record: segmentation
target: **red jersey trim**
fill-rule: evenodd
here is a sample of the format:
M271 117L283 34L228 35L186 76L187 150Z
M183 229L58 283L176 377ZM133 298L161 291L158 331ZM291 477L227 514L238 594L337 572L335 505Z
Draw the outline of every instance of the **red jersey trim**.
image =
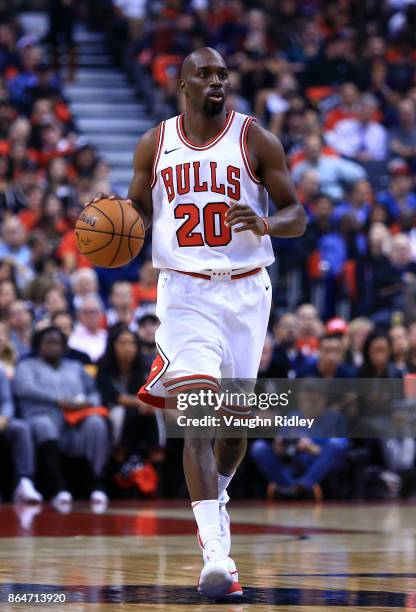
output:
M201 374L194 375L188 375L171 379L165 383L163 383L164 387L168 388L181 382L188 381L193 381L196 379L210 382L216 384L218 387L218 380L214 377L209 375Z
M137 394L138 399L151 406L157 408L166 409L166 402L165 398L151 394L146 390L145 386L142 386Z
M186 146L194 150L206 150L216 145L225 135L228 131L232 124L235 114L233 110L229 111L227 120L222 130L207 143L203 145L198 145L193 143L186 137L183 126L184 113L178 116L176 122L177 132L180 139Z
M165 123L164 121L159 124L157 145L156 148L152 168L152 177L150 186L152 190L155 187L157 179L156 173L158 164L160 157L163 144L165 128Z
M261 184L259 177L257 177L252 166L248 153L247 142L247 136L249 127L252 121L255 120L253 117L247 117L244 122L242 128L240 136L240 146L241 152L247 173L252 181L257 184Z
M144 388L148 391L157 383L166 371L170 363L168 357L164 353L161 348L158 344L156 344L158 353L151 366L150 372L148 378L142 388Z

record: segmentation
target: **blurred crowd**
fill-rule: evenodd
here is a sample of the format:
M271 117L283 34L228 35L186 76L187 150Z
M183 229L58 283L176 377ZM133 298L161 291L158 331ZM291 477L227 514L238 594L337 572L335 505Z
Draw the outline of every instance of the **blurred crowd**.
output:
M53 2L69 45L69 79L76 78L76 50L58 5L71 5L71 20L87 17L90 26L105 31L116 59L126 72L156 122L183 109L177 90L178 71L184 56L197 47L210 44L224 54L230 69L230 108L253 115L281 139L297 190L309 218L304 237L292 240L272 239L277 258L270 271L274 287L274 305L261 365L260 376L298 378L411 377L416 371L416 3L411 0L265 0L261 1L225 0L115 0L102 2L102 22L85 2ZM150 233L137 260L119 270L95 269L77 251L72 227L83 203L98 193L116 192L108 165L79 131L64 94L63 78L55 52L47 53L44 42L23 31L18 18L0 8L0 365L0 460L10 468L0 474L0 490L5 499L40 501L41 497L68 504L74 495L105 503L107 496L152 495L173 496L186 494L180 470L180 441L166 440L162 416L138 401L135 392L148 373L155 354L155 309L157 274L150 262ZM333 437L325 427L313 435L301 431L296 442L258 440L250 444L250 452L233 485L240 497L267 494L271 497L336 496L412 496L416 455L415 441L402 433L394 439L350 441L345 437ZM317 390L311 390L316 410L325 405ZM306 395L299 398L299 412L311 410Z

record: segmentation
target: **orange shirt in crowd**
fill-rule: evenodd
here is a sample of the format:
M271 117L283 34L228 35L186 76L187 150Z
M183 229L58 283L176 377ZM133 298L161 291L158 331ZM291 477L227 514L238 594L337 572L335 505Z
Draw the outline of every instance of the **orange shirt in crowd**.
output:
M139 306L141 302L156 302L157 294L157 284L149 288L144 286L140 283L136 283L132 285L133 297L135 307Z

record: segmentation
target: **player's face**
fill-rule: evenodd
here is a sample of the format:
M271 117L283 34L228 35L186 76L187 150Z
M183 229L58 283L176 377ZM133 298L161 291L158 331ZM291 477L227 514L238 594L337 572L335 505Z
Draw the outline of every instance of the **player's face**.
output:
M206 115L214 116L220 114L223 110L227 93L229 88L228 71L226 66L220 59L214 58L209 61L204 61L194 67L187 76L185 84L185 94L188 98L191 104Z

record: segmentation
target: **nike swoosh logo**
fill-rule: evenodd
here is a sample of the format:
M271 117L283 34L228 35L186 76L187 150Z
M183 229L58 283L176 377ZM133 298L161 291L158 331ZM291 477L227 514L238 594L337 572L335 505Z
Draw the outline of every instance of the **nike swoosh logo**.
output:
M177 147L179 148L175 148L170 150L165 149L164 154L168 154L172 152L180 149L182 147Z
M266 286L265 289L268 290L270 286Z

